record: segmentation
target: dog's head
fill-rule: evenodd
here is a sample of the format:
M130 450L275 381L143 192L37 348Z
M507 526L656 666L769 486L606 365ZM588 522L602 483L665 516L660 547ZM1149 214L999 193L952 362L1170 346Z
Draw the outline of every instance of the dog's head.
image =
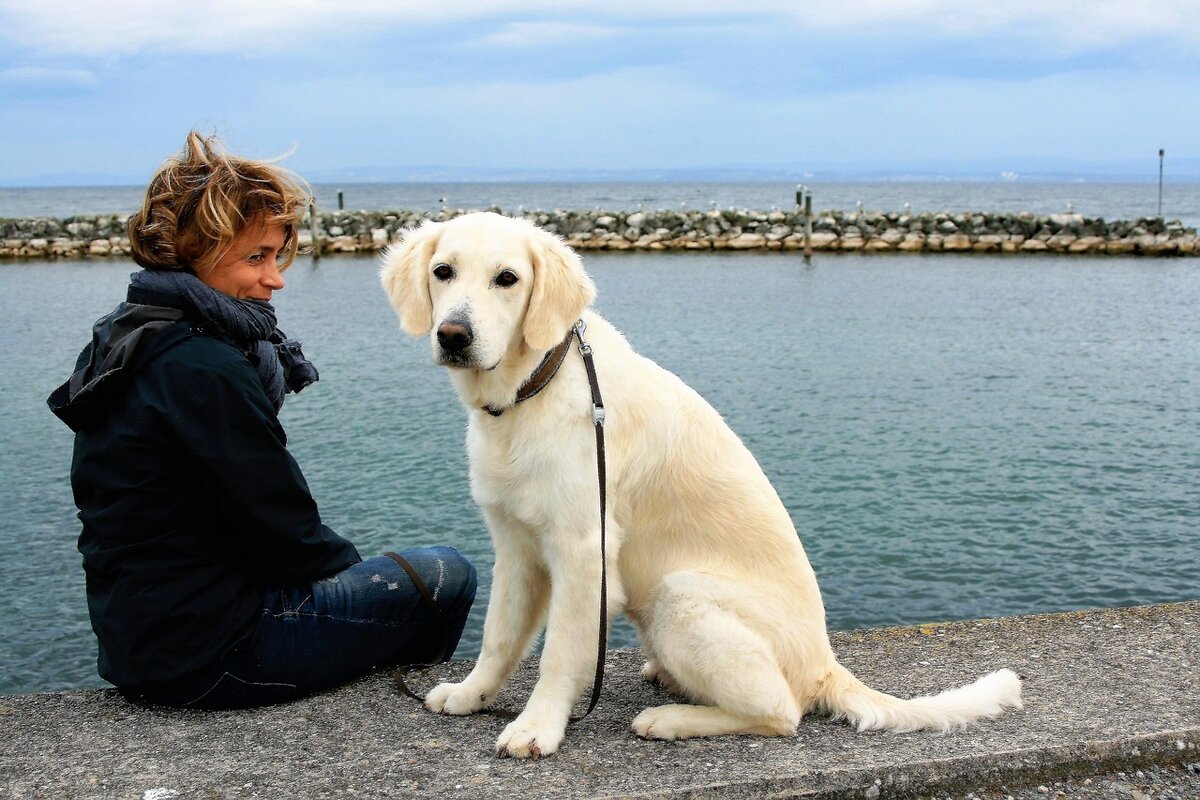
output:
M408 232L384 254L380 278L405 331L415 336L430 334L435 361L447 366L490 371L523 345L540 352L558 344L595 295L594 285L583 269L579 256L558 237L524 220L481 211L443 222L428 221Z

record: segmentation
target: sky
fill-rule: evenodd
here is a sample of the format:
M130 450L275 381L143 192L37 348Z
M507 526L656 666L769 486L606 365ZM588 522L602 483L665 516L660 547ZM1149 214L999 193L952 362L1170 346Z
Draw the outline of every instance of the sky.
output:
M140 184L181 145L189 128L217 134L233 152L252 157L276 157L312 181L514 177L690 177L810 175L1110 175L1157 180L1158 148L1165 148L1168 177L1200 176L1200 0L867 0L847 2L620 0L291 0L91 0L0 0L0 185Z

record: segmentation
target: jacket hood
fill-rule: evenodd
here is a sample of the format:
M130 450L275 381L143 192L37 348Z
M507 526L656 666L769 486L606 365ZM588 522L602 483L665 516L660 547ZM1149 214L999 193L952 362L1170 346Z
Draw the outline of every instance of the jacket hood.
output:
M105 417L114 400L120 396L140 367L171 346L193 335L190 324L180 324L184 319L184 311L175 308L125 302L95 323L91 342L81 352L72 376L46 399L50 409L74 431L83 430Z

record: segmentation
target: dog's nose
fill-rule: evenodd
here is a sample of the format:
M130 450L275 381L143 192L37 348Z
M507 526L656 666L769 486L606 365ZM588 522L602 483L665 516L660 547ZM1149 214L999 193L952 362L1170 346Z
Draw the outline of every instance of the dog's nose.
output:
M437 339L440 346L448 352L460 352L466 349L473 341L473 332L470 325L464 322L448 322L440 324L437 331Z

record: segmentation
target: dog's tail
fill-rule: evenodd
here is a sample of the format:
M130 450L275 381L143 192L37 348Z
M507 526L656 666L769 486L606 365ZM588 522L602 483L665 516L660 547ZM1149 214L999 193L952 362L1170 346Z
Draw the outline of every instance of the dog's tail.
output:
M867 687L843 666L835 662L820 688L818 698L820 707L840 719L845 719L857 726L859 731L881 729L902 732L923 729L946 731L961 728L979 719L995 717L1008 708L1022 709L1020 678L1011 670L1002 669L987 675L966 686L947 690L935 695L904 700Z

